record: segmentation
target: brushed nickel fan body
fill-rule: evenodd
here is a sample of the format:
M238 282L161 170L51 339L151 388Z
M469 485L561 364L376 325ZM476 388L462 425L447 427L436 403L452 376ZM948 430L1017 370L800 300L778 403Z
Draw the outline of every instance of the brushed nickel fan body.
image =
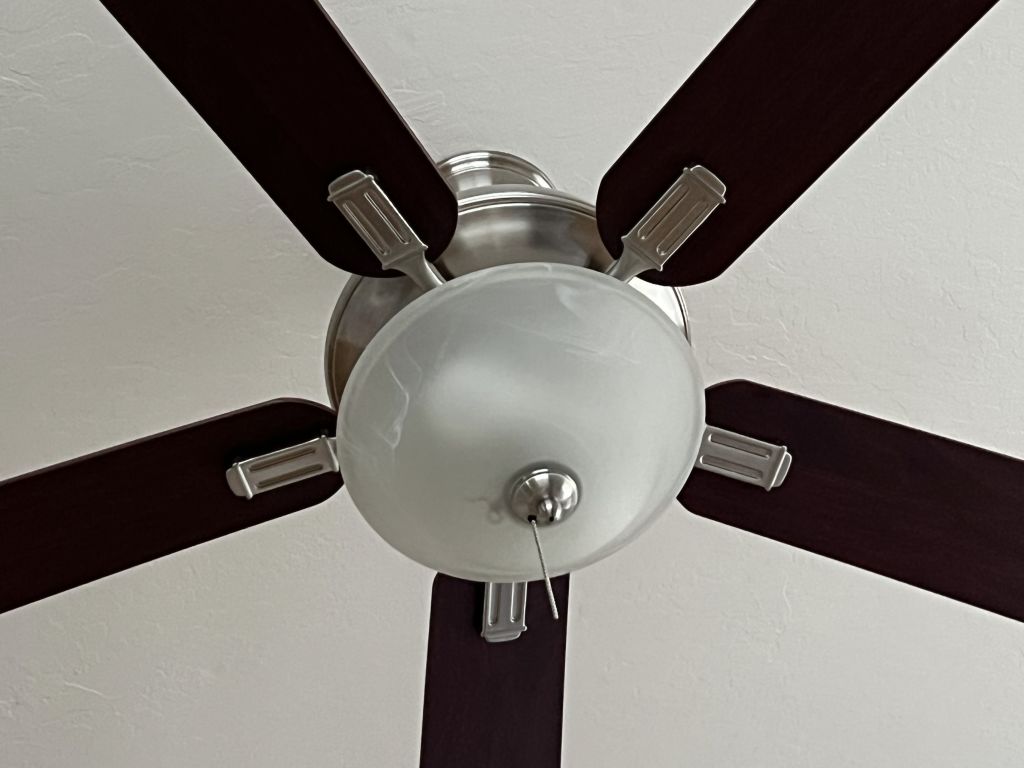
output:
M434 265L446 279L505 264L540 262L574 265L604 272L613 262L599 235L593 205L556 189L547 175L528 161L507 153L487 151L461 153L437 164L442 175L455 192L458 200L458 221L452 241ZM353 367L370 341L389 320L424 292L407 276L382 278L353 275L344 286L331 318L326 337L325 368L327 388L332 404L337 407ZM633 279L629 284L657 305L679 329L688 342L691 338L691 328L681 289Z

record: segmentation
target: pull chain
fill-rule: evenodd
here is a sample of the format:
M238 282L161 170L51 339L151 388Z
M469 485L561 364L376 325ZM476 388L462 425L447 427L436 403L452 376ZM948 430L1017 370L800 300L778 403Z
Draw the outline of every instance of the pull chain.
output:
M548 598L553 618L558 621L559 615L542 548L540 540L536 516L530 516L529 521L531 525L545 583Z

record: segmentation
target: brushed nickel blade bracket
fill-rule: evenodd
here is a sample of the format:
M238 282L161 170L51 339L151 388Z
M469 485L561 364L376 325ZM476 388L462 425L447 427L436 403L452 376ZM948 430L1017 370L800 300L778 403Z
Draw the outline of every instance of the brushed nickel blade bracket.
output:
M657 202L640 220L629 233L622 237L623 249L621 256L607 270L608 275L627 282L640 273L653 269L661 271L665 264L718 206L724 204L726 187L720 179L703 166L697 165L686 169Z
M481 635L485 641L492 643L508 642L517 639L526 629L525 616L528 582L507 582L505 583L486 583L484 594L482 628Z
M780 486L785 479L792 462L792 456L786 448L712 426L706 426L695 467L742 482L760 486L769 491Z
M226 472L227 484L236 496L252 499L256 495L317 476L340 471L336 450L336 438L322 436L307 442L235 463Z
M380 261L384 268L399 270L412 279L418 287L426 291L444 284L445 280L426 259L426 246L377 183L376 178L357 169L342 175L328 185L328 200L333 202Z

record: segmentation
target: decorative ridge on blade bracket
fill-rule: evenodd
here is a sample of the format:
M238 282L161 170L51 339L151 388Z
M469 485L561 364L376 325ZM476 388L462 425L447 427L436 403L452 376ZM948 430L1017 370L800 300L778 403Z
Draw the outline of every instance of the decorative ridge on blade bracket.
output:
M374 176L359 170L353 170L332 181L328 187L328 200L334 203L386 269L396 269L407 275L424 291L443 285L446 281L426 259L426 246L378 184Z
M725 203L725 184L707 168L696 165L687 168L628 234L622 237L623 252L607 271L609 275L626 282L641 273L652 269L661 271L665 264L718 206Z

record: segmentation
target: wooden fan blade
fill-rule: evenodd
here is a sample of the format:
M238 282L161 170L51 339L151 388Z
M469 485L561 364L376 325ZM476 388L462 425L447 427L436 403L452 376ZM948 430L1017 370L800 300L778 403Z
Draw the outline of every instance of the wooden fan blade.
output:
M456 225L457 207L454 195L408 127L315 0L262 0L256 3L239 0L100 0L208 124L324 259L350 272L376 276L383 274L379 261L328 198L328 184L343 173L356 169L372 174L428 248L428 258L437 258L450 240Z
M603 177L597 199L597 218L603 242L614 256L622 251L621 239L655 203L686 166L705 165L726 184L726 202L691 236L660 272L646 271L643 279L676 286L706 282L722 273L871 125L994 4L996 0L848 0L842 3L813 0L757 0Z
M455 766L476 766L480 768L556 768L560 765L569 578L568 574L552 581L561 619L551 618L542 581L529 583L526 621L528 630L517 639L506 643L488 643L480 636L484 585L439 574L433 584L426 677L420 768L451 768Z
M750 382L730 382L707 390L707 420L716 426L787 446L794 458L784 484L770 492L705 472L695 470L678 498L691 512L819 554L1018 620L1024 619L1024 462L1009 457Z
M340 474L325 474L254 496L250 501L232 494L224 473L233 463L334 433L336 415L326 407L300 400L277 400L149 437L0 483L0 613L122 570L324 501L341 487Z

